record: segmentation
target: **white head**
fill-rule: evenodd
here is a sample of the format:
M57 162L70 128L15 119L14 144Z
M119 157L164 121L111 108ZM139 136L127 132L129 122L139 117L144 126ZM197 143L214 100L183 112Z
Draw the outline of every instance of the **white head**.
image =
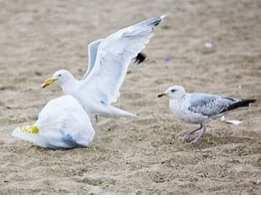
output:
M167 96L171 99L181 99L186 93L185 89L182 86L176 85L173 86L168 88L165 92L158 95L158 97Z
M73 76L69 71L65 70L59 70L55 72L52 77L44 81L43 85L42 83L42 88L44 88L54 83L55 82L56 82L64 89L66 89L66 87L70 87L74 82L75 80Z

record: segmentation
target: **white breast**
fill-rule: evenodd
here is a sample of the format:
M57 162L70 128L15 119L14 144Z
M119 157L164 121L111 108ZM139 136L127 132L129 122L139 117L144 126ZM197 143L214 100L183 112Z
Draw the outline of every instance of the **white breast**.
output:
M203 122L207 119L206 117L196 113L194 113L188 110L188 106L186 101L185 99L183 100L178 102L174 100L170 100L169 103L170 110L175 114L176 118L185 122L190 123L198 124Z

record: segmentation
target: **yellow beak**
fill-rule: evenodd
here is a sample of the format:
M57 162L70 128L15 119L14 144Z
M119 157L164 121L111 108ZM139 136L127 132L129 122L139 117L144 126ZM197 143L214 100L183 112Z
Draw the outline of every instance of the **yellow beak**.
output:
M46 80L45 80L41 86L43 88L44 88L54 83L57 79L51 78Z

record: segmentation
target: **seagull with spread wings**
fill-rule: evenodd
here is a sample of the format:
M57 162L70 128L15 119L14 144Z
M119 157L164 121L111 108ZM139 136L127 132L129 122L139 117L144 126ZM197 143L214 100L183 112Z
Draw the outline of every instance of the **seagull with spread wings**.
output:
M120 30L112 34L106 38L97 40L89 44L88 49L89 58L88 69L81 80L76 80L70 72L66 70L60 70L55 72L51 78L46 80L42 85L43 88L57 82L65 94L74 96L79 102L90 116L94 115L111 116L134 116L136 115L111 105L117 101L120 95L120 90L130 64L145 47L145 46L153 35L154 28L163 20L164 16L159 17L154 17L136 24Z

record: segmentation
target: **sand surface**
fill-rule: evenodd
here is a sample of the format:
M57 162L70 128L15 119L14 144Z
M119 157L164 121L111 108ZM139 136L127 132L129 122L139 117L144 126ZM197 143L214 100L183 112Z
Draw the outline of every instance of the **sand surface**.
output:
M256 194L261 193L261 65L261 0L161 0L96 1L78 0L44 0L40 1L30 0L16 0L10 1L0 0L0 25L0 163L0 194L56 194L60 193L97 194L225 194ZM90 148L65 151L55 151L43 149L11 137L11 132L15 127L33 123L38 113L47 101L63 94L57 85L44 90L40 88L41 83L55 71L62 68L68 69L79 79L86 69L87 57L87 43L105 36L121 28L150 17L167 13L168 18L159 28L145 51L148 56L146 62L128 75L122 89L122 94L117 106L138 114L139 119L100 119L96 128L97 133L94 141ZM229 118L244 120L242 124L237 127L218 122L209 124L207 133L201 145L193 146L183 143L179 138L179 134L197 127L177 121L169 111L167 99L157 99L157 94L174 84L181 84L189 91L200 91L242 98L255 98L259 101L250 108L230 113ZM209 42L214 46L211 50L204 46Z

